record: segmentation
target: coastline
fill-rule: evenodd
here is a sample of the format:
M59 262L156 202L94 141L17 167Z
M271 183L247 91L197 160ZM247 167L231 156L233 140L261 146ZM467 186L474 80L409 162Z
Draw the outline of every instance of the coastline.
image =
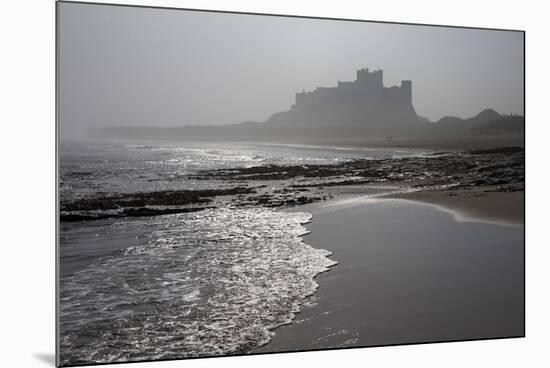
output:
M400 199L433 205L452 214L457 221L487 222L507 225L524 226L524 191L510 192L486 192L479 190L472 190L468 191L460 190L458 191L429 191L397 192L381 196L381 198L387 198Z
M403 193L345 196L323 202L297 206L292 209L309 212L313 217L303 241L311 246L332 252L331 259L339 263L329 271L315 276L319 287L315 293L305 301L291 324L275 328L271 341L253 352L277 352L462 340L524 336L523 226L517 222L506 223L502 217L484 215L478 220L471 218L462 222L449 211L444 211L442 202L435 204L423 202L417 197L399 198ZM505 198L514 193L499 193L487 197L492 201L501 196ZM472 201L465 201L464 208L471 210L482 203L472 205ZM446 207L461 214L459 206L446 203ZM514 201L521 201L516 193Z
M271 153L249 155L252 164L198 169L186 178L206 185L179 187L172 185L171 176L159 178L168 187L156 188L157 184L139 186L128 192L99 192L94 196L61 200L62 226L78 230L81 224L95 234L98 224L114 221L158 223L166 229L166 220L161 215L202 216L201 210L232 211L214 222L226 218L224 233L229 225L239 227L238 236L249 232L249 216L237 222L233 210L266 209L276 212L308 212L312 218L299 237L305 245L332 253L327 258L339 264L314 276L315 290L302 297L290 311L294 314L288 322L269 329L272 339L267 344L251 351L272 352L446 341L523 335L522 306L523 230L517 204L522 204L524 152L519 146L463 151L400 150L352 149L351 158L341 158L334 150L329 153L294 153L296 149L318 150L316 147L292 147L290 153L275 151L281 158L270 164ZM131 238L120 243L121 229L101 250L111 252L122 244L140 242L147 246L150 238L128 233ZM62 268L62 274L81 268L82 264L94 260L75 241L71 250L79 259L70 269ZM95 173L75 171L72 179L76 185L88 182ZM226 151L207 148L200 149L225 162ZM296 286L290 272L277 274L278 279ZM97 243L97 236L86 233L79 241ZM266 282L268 298L258 300L271 300L274 295L273 283ZM229 263L212 263L215 275ZM499 210L499 202L507 202L509 208ZM298 258L283 255L279 259L292 261ZM281 240L283 249L302 250L300 246L286 248ZM496 296L505 307L501 307L492 298ZM254 254L249 252L235 252L239 256ZM357 156L357 150L369 153ZM241 278L227 278L238 283ZM173 182L178 183L182 177L175 177ZM204 223L199 229L211 228ZM287 303L278 303L285 310Z

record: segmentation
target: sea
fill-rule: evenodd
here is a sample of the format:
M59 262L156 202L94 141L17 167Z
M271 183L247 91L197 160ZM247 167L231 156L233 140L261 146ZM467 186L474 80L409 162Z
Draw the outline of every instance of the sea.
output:
M58 276L59 346L61 363L65 365L183 358L247 353L269 342L276 327L291 323L303 304L319 288L314 277L336 265L338 260L331 259L330 249L319 249L302 241L312 216L298 207L283 211L259 206L235 207L228 204L193 212L149 217L120 218L59 223L59 263ZM197 179L195 174L205 170L274 165L332 164L359 158L376 159L416 154L409 150L353 148L301 145L258 144L226 142L206 143L178 142L89 141L85 142L61 142L59 149L59 201L66 202L114 194L174 190L189 190L229 188L243 183Z

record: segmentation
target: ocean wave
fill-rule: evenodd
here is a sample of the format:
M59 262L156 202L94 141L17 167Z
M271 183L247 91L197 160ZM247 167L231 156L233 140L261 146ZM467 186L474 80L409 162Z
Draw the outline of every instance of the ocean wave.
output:
M311 215L303 212L290 213L261 208L220 208L206 210L196 213L164 216L147 221L149 241L144 246L129 246L118 255L100 259L81 270L61 279L61 360L63 364L94 363L178 358L246 353L268 342L275 327L291 322L304 300L315 292L318 286L313 278L337 263L329 259L330 252L314 248L302 242L301 236L308 232L303 225L311 221Z

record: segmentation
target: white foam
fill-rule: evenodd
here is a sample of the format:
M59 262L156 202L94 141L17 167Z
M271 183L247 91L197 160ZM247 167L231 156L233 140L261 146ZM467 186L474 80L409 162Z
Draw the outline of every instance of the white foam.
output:
M301 225L311 219L311 214L280 212L263 208L231 209L222 208L146 220L149 228L157 229L149 234L150 240L146 246L134 247L116 257L105 258L76 273L61 280L61 349L62 361L67 364L77 361L100 362L150 359L153 354L161 358L175 358L245 352L267 343L271 337L271 329L291 322L305 298L313 294L318 286L314 280L316 275L337 263L327 258L330 252L312 248L300 239L308 231ZM140 227L140 221L133 221L133 226Z

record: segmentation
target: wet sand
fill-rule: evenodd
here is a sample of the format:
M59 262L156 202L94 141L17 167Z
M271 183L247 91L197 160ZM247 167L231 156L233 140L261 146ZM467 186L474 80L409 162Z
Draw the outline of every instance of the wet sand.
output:
M317 276L319 289L304 305L292 324L276 328L272 342L254 352L274 352L476 339L524 336L524 230L522 225L507 226L490 223L457 221L455 216L434 206L401 199L367 199L363 197L332 200L295 208L313 213L313 222L307 226L312 233L303 238L307 244L333 251L332 258L340 263L328 272Z
M469 191L423 191L403 193L395 193L385 196L388 198L397 198L432 204L450 212L460 221L466 221L493 222L514 225L524 225L524 191L508 193L504 192L485 192L481 190L471 190Z

